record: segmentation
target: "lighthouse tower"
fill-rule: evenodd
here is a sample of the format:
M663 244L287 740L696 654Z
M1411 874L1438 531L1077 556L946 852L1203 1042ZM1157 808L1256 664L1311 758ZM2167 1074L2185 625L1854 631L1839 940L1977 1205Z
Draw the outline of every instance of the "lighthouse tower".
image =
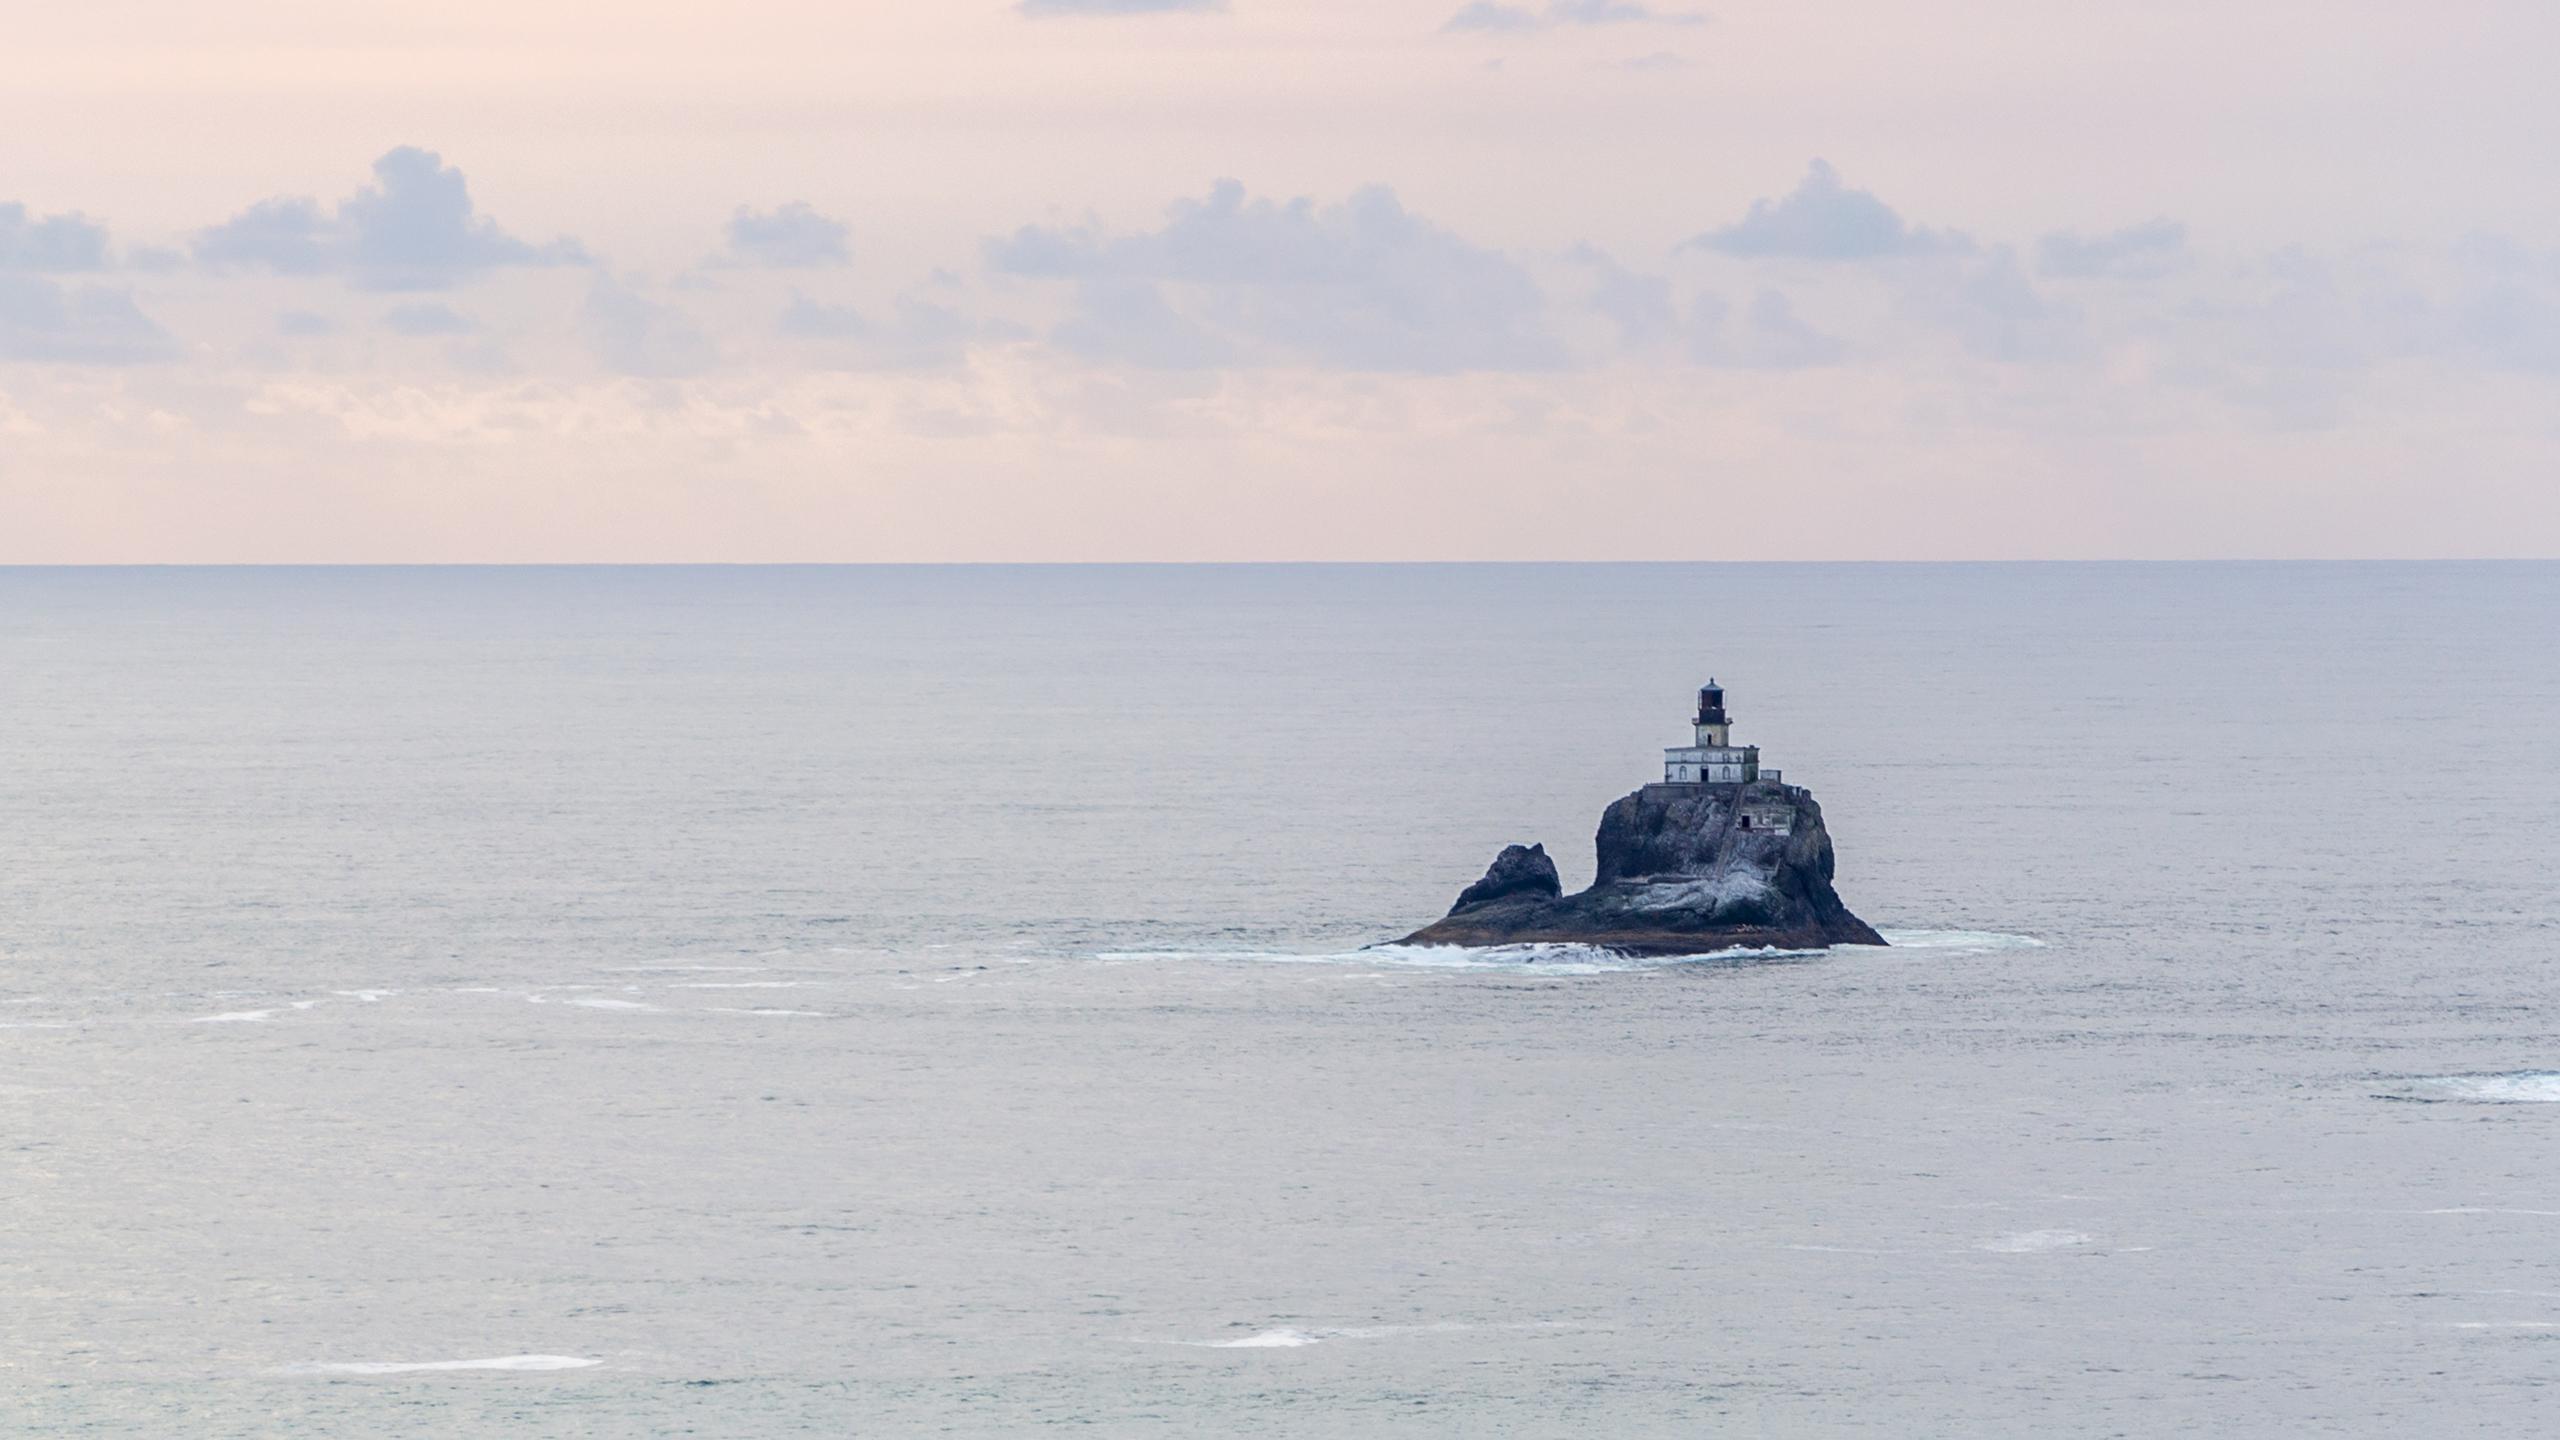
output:
M1739 785L1760 779L1758 747L1732 745L1722 687L1712 678L1698 693L1693 745L1665 748L1664 783Z

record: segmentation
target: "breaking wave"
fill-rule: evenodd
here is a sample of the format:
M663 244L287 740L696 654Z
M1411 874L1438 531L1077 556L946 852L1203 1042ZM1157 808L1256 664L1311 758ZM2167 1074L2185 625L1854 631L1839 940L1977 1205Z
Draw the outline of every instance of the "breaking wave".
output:
M1635 957L1585 945L1531 944L1492 947L1416 946L1387 944L1346 952L1316 953L1265 951L1185 951L1106 952L1094 958L1110 962L1165 961L1241 962L1400 968L1463 972L1556 975L1589 975L1647 970L1679 965L1744 963L1819 955L1821 951L1741 950L1694 956Z
M1974 1248L1991 1253L2008 1254L2028 1254L2080 1248L2093 1244L2093 1237L2085 1232L2066 1230L2038 1230L2009 1234L1978 1242Z
M419 1362L332 1362L288 1366L280 1373L303 1374L385 1375L416 1373L473 1371L540 1372L582 1369L601 1364L599 1360L553 1355L518 1355L477 1359Z
M1209 1340L1176 1341L1171 1343L1197 1348L1242 1349L1297 1348L1336 1340L1380 1338L1403 1335L1447 1333L1469 1330L1477 1327L1456 1323L1421 1325L1350 1327L1273 1328L1238 1337Z
M2046 941L2027 935L1971 930L1880 930L1890 947L1899 950L1920 950L1967 953L2044 948Z
M1272 963L1402 968L1444 971L1565 976L1634 972L1686 966L1731 966L1803 960L1835 955L1875 954L1870 947L1843 947L1837 950L1736 949L1699 955L1635 956L1593 946L1566 944L1528 944L1481 947L1381 944L1355 950L1325 953L1189 950L1102 952L1093 958L1108 962L1187 961ZM2027 936L1992 932L1913 930L1882 932L1892 949L1958 954L2043 947L2043 941Z
M2431 1103L2513 1104L2560 1103L2560 1071L2517 1071L2413 1077L2402 1081L2398 1090L2382 1093L2379 1098Z

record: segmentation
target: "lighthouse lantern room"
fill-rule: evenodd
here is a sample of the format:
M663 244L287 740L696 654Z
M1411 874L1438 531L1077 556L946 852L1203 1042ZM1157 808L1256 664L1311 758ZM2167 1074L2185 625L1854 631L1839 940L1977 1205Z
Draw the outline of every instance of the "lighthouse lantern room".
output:
M1758 747L1732 745L1723 689L1713 678L1698 692L1693 745L1665 748L1665 784L1747 784L1760 779Z

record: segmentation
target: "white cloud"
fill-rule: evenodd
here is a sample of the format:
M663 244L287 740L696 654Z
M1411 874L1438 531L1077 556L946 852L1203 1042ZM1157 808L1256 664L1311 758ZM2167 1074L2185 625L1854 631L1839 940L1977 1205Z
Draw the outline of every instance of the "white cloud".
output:
M647 378L679 378L709 371L717 358L716 345L693 319L678 309L651 301L604 272L594 277L580 312L581 330L591 354L606 368L619 374Z
M1972 354L1984 359L2010 363L2071 360L2086 355L2090 344L2077 312L2037 292L2013 251L2003 246L1978 263L1957 271L1949 284L1934 274L1915 282L1910 291L1925 316L1946 326Z
M2185 259L2186 226L2164 218L2143 222L2095 236L2085 236L2077 232L2054 232L2043 237L2038 244L2038 272L2055 278L2155 278L2171 271Z
M1869 192L1848 188L1828 161L1816 158L1795 190L1783 197L1755 200L1742 220L1692 239L1693 246L1745 258L1778 257L1830 260L1860 260L1945 253L1973 248L1968 237L1909 226L1893 209Z
M228 221L198 233L192 251L199 262L212 266L255 268L288 275L343 275L361 288L390 291L438 290L498 267L581 263L587 257L574 241L558 240L538 245L514 237L475 212L463 174L432 152L406 145L386 153L372 166L378 184L349 196L329 212L308 198L282 198L259 202Z
M1552 0L1541 9L1489 0L1476 0L1455 13L1442 29L1455 33L1518 33L1560 28L1634 24L1690 26L1707 23L1708 16L1695 11L1668 11L1628 0Z
M1619 342L1627 348L1641 350L1672 337L1680 328L1680 318L1669 279L1632 271L1593 246L1581 246L1569 256L1592 270L1594 279L1584 301L1613 324Z
M33 217L23 204L0 202L0 271L11 270L59 273L102 270L108 263L108 235L104 227L76 213Z
M1149 369L1213 369L1233 363L1237 355L1233 344L1182 314L1167 299L1163 286L1154 280L1105 277L1079 282L1075 312L1053 332L1053 339L1066 350L1081 357Z
M37 276L0 274L0 360L89 364L123 364L168 359L175 349L167 332L140 310L130 292L90 285L68 286Z
M850 229L845 223L820 213L803 202L792 202L762 213L742 205L726 226L726 250L711 263L774 268L803 268L841 266L850 262Z
M987 245L988 263L1002 273L1082 282L1077 318L1057 338L1087 354L1153 355L1160 364L1186 354L1197 364L1301 362L1343 369L1427 372L1551 368L1564 362L1563 348L1545 326L1543 291L1522 266L1407 211L1391 190L1373 186L1329 207L1304 198L1280 202L1249 198L1241 184L1223 180L1205 198L1175 203L1161 229L1116 235L1092 228L1027 227Z
M869 335L873 327L854 307L824 303L795 292L777 320L777 333L789 338L819 340L859 339Z
M1765 288L1758 291L1739 317L1732 317L1721 298L1703 295L1693 307L1690 325L1690 354L1698 363L1766 370L1789 370L1837 364L1848 358L1849 347L1839 338L1816 329L1799 316L1791 300L1781 292Z
M959 364L976 344L1020 339L1024 332L1009 325L981 320L916 290L899 296L888 306L885 318L876 321L854 306L824 302L795 291L775 322L774 333L798 344L797 359L815 369L870 371L929 371Z
M397 334L410 337L446 337L474 333L479 328L476 322L449 307L434 303L416 303L395 307L383 315L383 326Z
M2480 289L2461 304L2454 317L2454 334L2459 343L2496 368L2545 374L2560 373L2560 299L2512 280L2503 280Z

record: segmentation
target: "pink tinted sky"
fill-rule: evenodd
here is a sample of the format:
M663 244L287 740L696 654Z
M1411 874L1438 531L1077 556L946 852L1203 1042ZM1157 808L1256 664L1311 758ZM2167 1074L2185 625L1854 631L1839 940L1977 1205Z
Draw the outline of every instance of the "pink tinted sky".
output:
M2560 554L2560 190L2547 180L2560 10L2537 4L1594 3L1590 0L1093 0L678 4L198 5L115 0L16 20L0 85L0 562L119 561L1689 558Z

